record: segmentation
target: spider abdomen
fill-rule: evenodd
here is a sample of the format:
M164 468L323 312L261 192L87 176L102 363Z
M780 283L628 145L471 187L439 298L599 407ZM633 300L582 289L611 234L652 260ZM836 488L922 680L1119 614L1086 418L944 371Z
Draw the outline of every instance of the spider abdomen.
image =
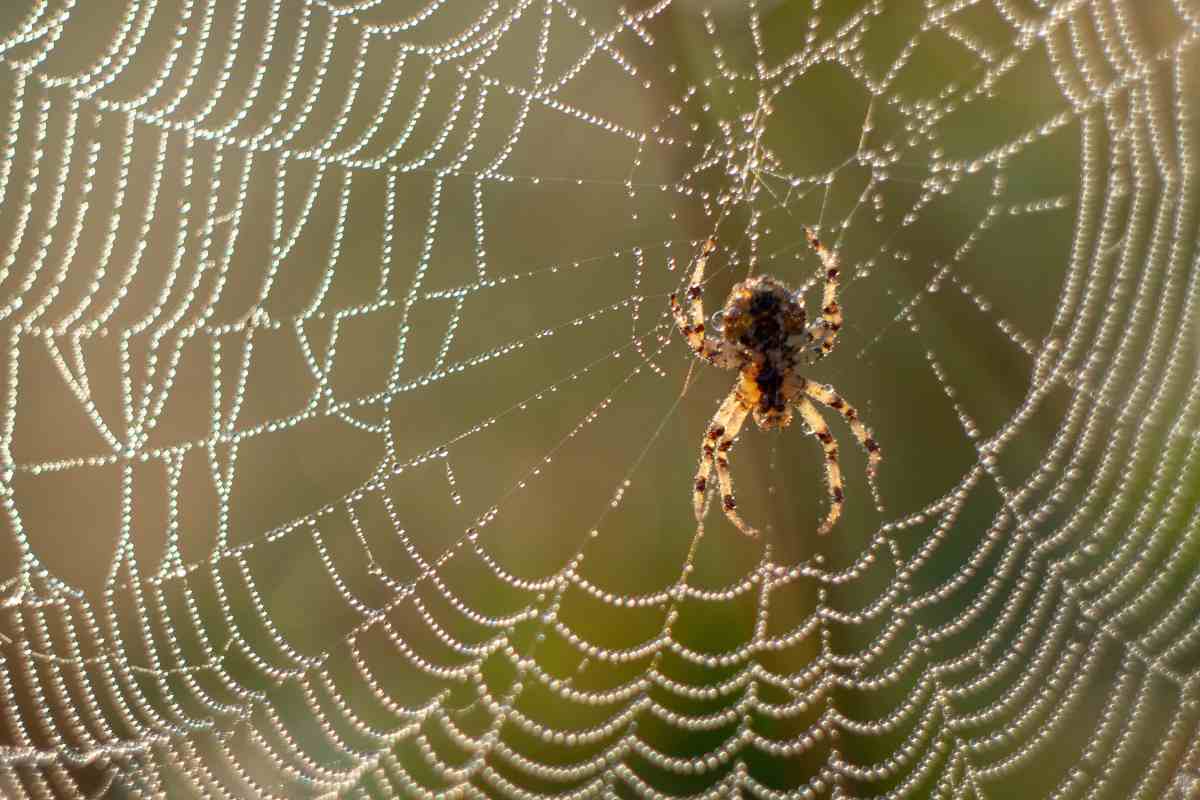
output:
M743 368L739 389L739 394L748 411L752 411L755 420L761 428L768 429L787 426L791 420L791 411L785 385L786 375L775 365L768 362L750 364Z

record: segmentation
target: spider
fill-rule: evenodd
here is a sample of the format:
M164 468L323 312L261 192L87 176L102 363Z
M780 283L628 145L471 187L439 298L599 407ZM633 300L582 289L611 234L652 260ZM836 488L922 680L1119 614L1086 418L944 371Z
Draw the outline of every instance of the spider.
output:
M714 236L705 241L696 260L687 294L689 306L686 312L675 292L669 297L675 322L697 356L718 367L740 371L736 383L711 420L702 442L699 468L694 481L693 503L697 521L702 520L707 482L714 468L719 479L724 513L743 534L755 538L758 531L747 525L736 509L728 454L747 416L751 414L761 430L787 427L792 422L792 406L796 407L809 430L822 444L831 506L817 533L826 535L839 519L844 501L843 480L838 461L838 445L813 400L840 413L868 454L867 475L872 481L882 458L880 448L856 412L831 386L813 382L798 374L803 360L810 364L833 351L843 319L837 296L839 272L837 257L806 227L805 236L823 264L825 279L821 319L808 326L801 296L771 275L758 275L736 283L719 315L721 338L705 335L702 283L707 262L718 247Z

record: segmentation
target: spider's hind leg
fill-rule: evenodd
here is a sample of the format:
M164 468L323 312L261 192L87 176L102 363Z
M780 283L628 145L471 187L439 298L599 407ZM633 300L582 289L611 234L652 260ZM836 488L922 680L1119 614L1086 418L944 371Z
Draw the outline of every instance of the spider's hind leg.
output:
M712 419L703 439L699 470L694 483L693 502L697 522L702 519L708 478L715 467L721 491L722 507L725 514L742 533L751 537L757 537L757 531L745 523L737 512L729 466L728 453L750 410L735 389L725 400Z
M816 532L821 535L827 534L840 517L844 500L844 492L842 476L838 460L838 445L824 419L817 409L807 397L801 397L796 400L796 404L805 422L814 436L818 438L825 454L826 473L831 504L825 520Z
M861 420L855 408L829 387L809 381L805 383L804 390L809 397L838 412L845 418L852 431L867 452L868 458L867 473L869 479L874 479L882 456L879 446L868 429Z

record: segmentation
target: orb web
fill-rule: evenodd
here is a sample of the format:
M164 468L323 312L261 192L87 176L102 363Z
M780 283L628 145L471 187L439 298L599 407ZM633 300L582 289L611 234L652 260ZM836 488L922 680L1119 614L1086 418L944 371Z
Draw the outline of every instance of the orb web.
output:
M468 797L1193 797L1200 782L1196 677L1200 654L1196 121L1199 14L1192 3L954 1L909 8L879 2L616 5L462 0L401 9L376 1L149 0L82 4L28 0L0 12L0 317L4 354L0 474L6 530L0 555L0 792L7 796ZM737 280L767 271L819 302L820 264L804 239L807 226L840 255L845 323L836 353L812 368L858 406L885 450L876 488L867 486L847 428L831 419L846 462L846 512L829 537L814 534L826 508L817 449L802 427L740 435L734 456L740 508L763 534L746 540L715 509L694 521L689 486L703 427L735 377L693 359L667 307L708 236L718 240L704 286L710 314Z

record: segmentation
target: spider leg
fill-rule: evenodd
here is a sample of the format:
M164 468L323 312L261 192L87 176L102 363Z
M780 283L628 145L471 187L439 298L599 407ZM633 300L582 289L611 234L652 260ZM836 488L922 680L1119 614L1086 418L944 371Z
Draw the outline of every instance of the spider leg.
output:
M716 238L710 237L702 244L700 253L696 260L687 293L689 300L689 317L693 325L702 325L705 317L702 296L702 285L708 258L717 249Z
M860 420L857 410L828 386L806 381L804 385L804 391L810 397L838 412L845 418L853 433L868 453L867 475L869 479L874 479L882 456L879 446L872 436L870 431Z
M818 529L818 534L823 535L828 533L841 515L844 498L843 482L838 459L838 445L821 414L807 397L801 397L795 402L810 431L819 439L825 453L826 473L831 504L825 520Z
M738 432L749 413L749 409L739 402L731 420L718 444L715 459L715 466L722 495L722 508L727 518L746 536L753 538L758 537L758 532L747 524L736 510L736 503L733 491L733 486L728 453Z
M702 445L700 464L694 485L693 503L697 520L702 520L707 480L715 466L722 495L722 507L725 514L742 533L752 537L757 537L757 531L747 525L736 511L736 502L733 495L732 479L729 467L728 453L750 410L735 388L721 405L707 429Z
M819 341L819 354L822 358L834 349L838 333L843 323L842 311L837 299L840 270L837 255L826 247L810 229L805 228L805 235L810 245L818 255L825 271L825 282L822 301L822 318L819 332L810 334L813 341Z
M708 479L712 472L716 447L730 420L733 412L739 401L735 390L728 395L710 421L702 441L698 470L694 480L693 504L697 522L703 518L705 496L708 486Z
M708 258L716 250L716 240L710 237L706 240L696 261L687 291L689 305L685 312L676 292L670 295L671 309L677 326L687 339L689 346L702 358L720 367L731 368L738 364L736 349L730 343L706 335L705 330L702 281Z

